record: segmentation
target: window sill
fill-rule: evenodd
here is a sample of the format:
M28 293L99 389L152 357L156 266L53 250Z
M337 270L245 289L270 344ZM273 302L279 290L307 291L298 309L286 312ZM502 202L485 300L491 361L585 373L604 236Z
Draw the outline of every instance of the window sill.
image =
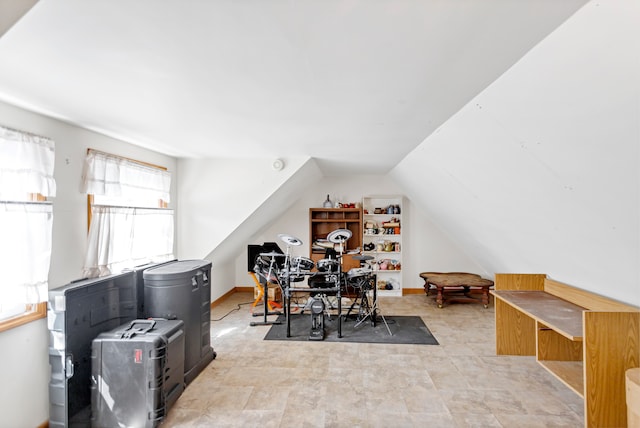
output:
M43 302L38 304L30 305L24 313L8 319L0 321L0 332L6 331L28 323L40 319L47 317L47 302Z

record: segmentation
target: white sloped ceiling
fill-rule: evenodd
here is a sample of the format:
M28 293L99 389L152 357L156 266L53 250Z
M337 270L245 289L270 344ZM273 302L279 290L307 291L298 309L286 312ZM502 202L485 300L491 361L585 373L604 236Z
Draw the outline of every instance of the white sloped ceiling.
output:
M449 120L394 168L390 174L407 189L407 194L439 223L453 239L468 251L490 272L524 272L545 273L557 280L636 305L640 304L639 197L640 95L638 52L640 48L640 4L636 2L600 2L588 4Z

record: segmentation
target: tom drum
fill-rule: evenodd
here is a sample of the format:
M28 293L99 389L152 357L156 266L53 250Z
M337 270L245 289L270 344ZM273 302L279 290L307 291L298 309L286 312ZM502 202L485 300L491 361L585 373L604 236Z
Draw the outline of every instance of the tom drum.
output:
M299 256L292 259L291 264L291 266L292 270L303 271L311 271L314 267L314 261L306 257Z
M337 272L338 270L338 261L335 259L322 259L317 261L317 270L320 272Z

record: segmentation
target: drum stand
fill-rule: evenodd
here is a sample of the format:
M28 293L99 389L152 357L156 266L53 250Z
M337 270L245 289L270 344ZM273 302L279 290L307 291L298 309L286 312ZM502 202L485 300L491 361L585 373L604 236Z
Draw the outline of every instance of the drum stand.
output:
M352 286L355 292L356 290L360 290L358 294L350 306L344 318L348 318L352 311L357 308L358 314L356 322L360 321L364 315L370 313L371 307L368 296L368 291L372 289L372 275L367 275L365 276L356 277L356 282ZM371 317L372 324L375 328L377 317L375 315ZM375 289L373 287L374 294L373 299L376 300Z
M324 319L325 315L330 318L329 308L333 309L334 306L329 301L327 294L334 292L337 299L338 321L338 337L342 338L342 308L341 283L343 275L342 270L342 255L345 243L352 235L352 231L345 229L339 229L332 232L327 235L327 240L335 244L339 244L340 251L337 257L337 268L335 273L330 269L325 274L333 283L335 287L327 288L314 288L310 287L306 291L313 293L317 292L316 296L311 296L301 313L309 306L311 314L311 328L309 340L324 340ZM290 337L290 330L288 324L287 331L287 337Z
M372 302L373 303L369 304L369 300L367 294L370 291L363 287L362 292L361 300L361 304L360 308L364 311L364 316L355 323L354 329L363 323L367 318L371 318L373 326L375 326L376 318L378 314L379 314L385 325L388 332L391 337L392 333L386 320L384 316L379 309L377 299L377 295L375 286L374 284L373 291L373 297ZM371 275L366 279L371 282Z
M341 257L345 242L352 236L352 231L345 229L339 229L328 234L327 238L331 243L340 243L340 255L338 258L337 278L333 288L317 288L311 287L299 288L291 287L288 274L286 278L284 289L286 328L286 337L291 337L290 326L290 319L291 293L296 292L305 292L323 294L325 300L327 293L335 293L338 301L338 338L342 338L342 301L340 292L342 276ZM317 299L313 298L310 305L312 318L311 330L309 340L324 340L324 322L325 302L323 298ZM288 235L280 235L281 239L291 245L300 245L302 242Z
M268 287L269 283L267 280L264 286L260 283L257 277L255 272L249 272L250 277L252 278L258 291L258 295L252 304L252 307L256 307L265 295L265 288L266 290L266 294L268 299ZM272 300L268 300L268 305L269 315L279 314L282 312L275 311L274 307L282 309L282 306L277 302ZM262 313L252 313L253 316L262 316Z

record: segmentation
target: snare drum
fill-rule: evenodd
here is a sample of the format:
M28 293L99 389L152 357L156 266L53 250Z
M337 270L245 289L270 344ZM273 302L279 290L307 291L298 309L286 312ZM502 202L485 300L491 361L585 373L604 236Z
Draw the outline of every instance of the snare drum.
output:
M319 272L337 272L338 270L338 261L335 259L322 259L317 262L317 268Z
M353 268L348 271L346 275L347 279L346 284L347 284L346 293L348 294L350 290L360 292L368 291L371 287L371 274L372 270L368 268Z
M305 257L300 256L293 259L292 258L291 264L292 270L303 271L310 271L314 268L314 264L313 260L310 259Z

